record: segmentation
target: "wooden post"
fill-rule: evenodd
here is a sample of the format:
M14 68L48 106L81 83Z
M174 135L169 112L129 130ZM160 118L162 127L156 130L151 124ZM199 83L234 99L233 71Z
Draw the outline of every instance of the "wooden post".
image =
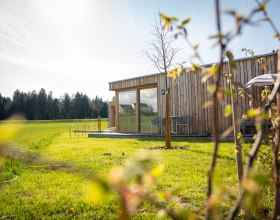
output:
M98 131L100 134L101 130L101 116L98 116Z
M117 90L115 93L116 100L115 98L115 120L116 132L119 132L119 93Z
M136 92L136 132L138 132L139 133L141 129L140 116L141 118L140 111L140 89L137 89Z
M232 115L232 121L234 137L235 146L236 154L236 160L237 170L239 185L241 186L243 175L243 171L242 152L242 147L240 141L237 136L240 131L240 113L239 115L236 107L237 105L237 101L236 94L233 90L232 81L234 80L233 73L231 73L231 70L229 61L228 60L229 75L231 75L231 79L229 80L230 84L231 99Z

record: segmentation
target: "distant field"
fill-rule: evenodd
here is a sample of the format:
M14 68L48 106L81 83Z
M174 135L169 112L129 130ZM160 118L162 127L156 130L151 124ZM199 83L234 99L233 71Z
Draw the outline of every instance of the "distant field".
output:
M113 193L106 201L99 205L92 204L85 199L88 184L97 177L105 177L111 168L123 164L125 160L141 149L149 151L149 147L164 146L164 140L132 139L105 139L69 136L69 127L83 126L83 122L43 121L28 122L14 139L14 147L8 151L9 158L6 158L4 170L0 186L0 219L44 219L48 218L61 219L68 219L72 218L81 219L116 219L118 212L118 195ZM206 184L206 175L210 161L212 149L212 144L207 142L173 141L173 145L188 147L183 150L158 150L162 163L165 167L164 173L159 178L154 191L160 190L180 184L185 190L180 194L180 202L195 212L203 212L205 206ZM237 184L233 143L223 143L220 148L216 175L215 176L216 182L215 186L229 187L236 190ZM147 207L136 215L135 219L152 219L156 217L156 213ZM221 204L221 212L226 212L233 200L230 200ZM90 128L97 127L97 121L88 121ZM15 181L8 183L2 183L6 180L13 179L15 175L19 177ZM269 206L271 203L269 195L265 205ZM108 125L105 119L102 123L103 129ZM71 166L58 166L63 164L71 164ZM111 153L111 155L101 155L105 153Z

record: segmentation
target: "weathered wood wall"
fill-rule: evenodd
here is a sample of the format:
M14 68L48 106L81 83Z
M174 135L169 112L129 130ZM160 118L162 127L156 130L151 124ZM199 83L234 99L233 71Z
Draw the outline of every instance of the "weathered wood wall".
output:
M201 83L202 74L200 70L195 71L191 71L187 69L184 74L183 74L175 81L171 78L168 79L168 85L170 86L171 96L171 116L179 116L192 115L192 120L191 133L195 134L204 133L211 133L212 130L211 125L211 118L210 109L203 108L204 104L209 100L209 95L207 91L207 83L205 84ZM270 72L275 73L277 69L277 54L273 53L253 58L248 58L237 60L235 61L237 68L234 73L235 80L243 84L244 84L254 77ZM110 90L118 92L124 90L131 90L137 88L141 88L154 86L158 88L158 109L160 117L165 117L165 97L160 94L160 90L165 88L165 76L162 74L151 75L109 83ZM230 98L224 95L224 100L219 109L219 133L221 133L227 129L231 124L231 117L227 118L223 117L223 110L226 105L230 103ZM238 97L238 108L241 114L246 113L249 108L249 101L247 97L243 98ZM260 106L260 88L253 87L248 90L253 96L254 99L253 106ZM268 65L264 70L261 66L257 61L260 57L264 57L264 61ZM221 84L222 87L229 88L225 77L222 77ZM223 72L228 72L228 67L227 63L223 63ZM179 131L185 134L187 130L182 126ZM209 64L204 67L210 66Z
M115 127L115 104L113 100L112 102L108 102L108 112L109 118L108 116L109 127Z

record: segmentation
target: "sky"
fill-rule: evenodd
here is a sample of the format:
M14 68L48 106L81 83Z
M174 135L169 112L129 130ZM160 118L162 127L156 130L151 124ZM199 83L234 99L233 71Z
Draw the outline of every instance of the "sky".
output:
M191 16L191 21L188 27L189 39L195 44L200 44L199 50L205 64L218 61L218 52L209 36L216 33L214 5L212 0L78 0L0 0L0 94L11 97L16 89L26 92L34 90L39 91L41 87L53 92L53 96L59 98L65 93L72 94L78 92L86 93L91 98L98 96L110 101L115 94L109 91L108 82L145 75L158 72L144 55L143 52L148 46L147 42L152 40L151 30L159 10L165 14L183 19ZM269 53L279 48L279 44L273 37L274 33L267 23L254 27L247 27L243 32L242 36L233 42L230 47L236 58L245 57L241 51L243 47L252 48L256 54L262 54ZM222 10L229 9L235 9L245 14L250 9L256 7L254 0L221 0ZM279 30L280 28L280 0L271 0L268 5L267 11ZM191 50L182 38L176 41L176 45L182 48L174 62L189 61L192 54ZM234 26L233 20L227 16L223 16L223 28L228 30Z

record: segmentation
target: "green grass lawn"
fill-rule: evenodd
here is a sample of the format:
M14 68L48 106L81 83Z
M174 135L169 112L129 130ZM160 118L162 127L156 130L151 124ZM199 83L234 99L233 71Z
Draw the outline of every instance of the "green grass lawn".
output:
M5 161L5 166L0 186L0 218L25 219L43 219L47 218L62 219L76 218L81 219L117 219L119 198L114 192L101 204L91 204L86 198L88 184L97 177L106 177L112 168L123 164L125 160L141 150L152 152L149 147L164 146L164 140L130 139L105 139L69 136L69 126L73 127L75 122L27 122L14 139L13 148L7 152L9 156ZM179 195L180 203L197 213L203 213L205 208L206 186L206 176L211 157L212 143L193 141L173 141L173 145L188 147L181 150L152 150L160 156L160 163L166 167L154 188L156 192L179 184L185 190ZM237 181L233 143L222 143L220 147L217 168L215 175L215 188L221 186L233 189L234 194L232 200L221 203L220 207L223 212L227 212L236 195ZM149 207L135 215L135 219L152 219L156 217L156 213ZM9 183L3 183L3 181L14 178L16 174L18 178L14 181ZM107 122L103 121L102 127L105 128ZM272 202L268 199L267 206ZM111 155L102 155L105 153L111 153ZM91 124L98 123L91 120Z

